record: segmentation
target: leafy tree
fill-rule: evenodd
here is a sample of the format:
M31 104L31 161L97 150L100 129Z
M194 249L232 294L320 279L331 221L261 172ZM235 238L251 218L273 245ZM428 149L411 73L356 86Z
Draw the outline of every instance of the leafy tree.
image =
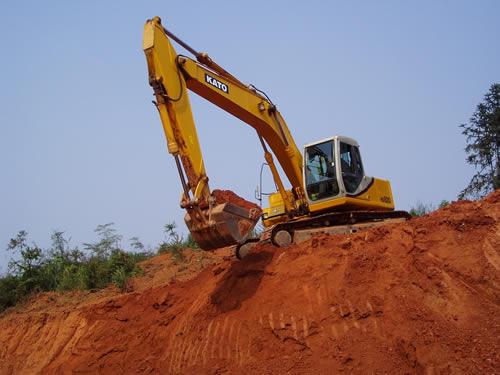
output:
M52 253L53 255L64 259L66 258L69 241L64 236L64 232L62 231L53 231L52 236L51 234L52 248Z
M85 249L92 251L97 257L101 258L105 258L110 255L113 250L119 249L119 244L122 238L122 235L117 234L116 229L113 229L114 223L109 223L105 224L98 225L94 232L98 233L99 241L92 243L84 243Z
M28 233L24 230L20 230L14 239L10 239L7 249L15 253L19 251L20 259L14 259L9 262L9 269L14 275L19 277L18 294L25 295L37 290L43 290L46 286L45 280L41 280L40 273L43 261L43 254L42 249L35 244L28 244L27 237Z
M475 167L477 171L465 189L460 192L459 199L463 199L467 197L475 198L479 198L500 187L500 84L496 83L491 85L488 93L484 96L484 100L478 106L467 124L461 124L462 132L466 137L467 143L465 150L467 155L466 161Z
M27 241L28 232L22 230L17 233L15 238L10 239L7 249L14 252L19 251L21 256L21 260L11 260L8 267L16 274L24 274L31 276L35 272L36 268L40 265L42 257L42 250L35 244L29 245Z
M138 251L144 251L145 247L138 237L133 237L129 239L131 247Z
M81 261L83 254L77 248L73 249L70 249L69 244L69 240L64 237L64 231L53 231L51 236L52 246L44 255L43 273L48 280L48 284L47 286L49 290L56 290L60 284L64 274L64 271L69 267L72 262L77 262Z

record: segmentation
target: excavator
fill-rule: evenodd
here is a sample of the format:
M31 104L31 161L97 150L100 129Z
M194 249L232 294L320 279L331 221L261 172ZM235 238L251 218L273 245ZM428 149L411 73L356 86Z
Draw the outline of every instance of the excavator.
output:
M407 212L394 210L394 202L389 181L367 176L364 170L358 143L354 139L343 136L332 136L305 145L302 153L298 148L283 117L265 92L242 82L219 65L205 53L198 52L163 26L158 16L144 23L143 48L147 60L149 83L154 93L154 103L159 113L167 142L167 150L174 158L182 187L180 206L186 210L185 222L194 239L204 251L233 245L239 258L247 254L258 241L270 241L276 246L284 246L306 239L319 232L336 233L351 233L367 227L405 220L409 217ZM222 200L210 188L188 94L188 89L255 129L277 190L269 195L269 207L262 210L256 205L239 203L234 200ZM265 229L260 238L251 237L252 230L260 219ZM187 50L194 58L179 54L175 51L172 41ZM276 158L291 187L286 188L275 162Z

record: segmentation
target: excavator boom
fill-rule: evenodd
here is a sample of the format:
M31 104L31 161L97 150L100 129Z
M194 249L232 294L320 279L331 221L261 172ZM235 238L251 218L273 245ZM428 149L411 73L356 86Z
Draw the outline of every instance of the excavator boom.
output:
M183 189L181 205L186 211L185 221L192 235L202 249L209 250L237 243L244 240L260 218L261 210L257 207L243 207L227 201L221 201L217 196L213 196L210 190L196 129L187 92L188 87L184 75L179 68L180 59L166 35L165 31L161 25L159 18L146 22L144 33L143 46L147 61L149 73L149 83L153 88L156 99L155 104L159 112L167 142L167 150L174 157Z

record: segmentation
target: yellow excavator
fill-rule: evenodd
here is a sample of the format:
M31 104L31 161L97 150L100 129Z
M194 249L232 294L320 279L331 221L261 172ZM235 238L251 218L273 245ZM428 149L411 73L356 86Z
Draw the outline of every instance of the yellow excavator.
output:
M393 221L404 220L410 216L405 211L395 211L391 187L389 181L365 175L358 143L353 139L342 136L333 136L305 145L302 153L298 148L286 124L276 106L266 94L252 85L245 84L217 64L205 53L198 52L163 27L159 16L145 23L143 38L143 49L146 56L149 74L149 83L153 89L159 114L167 141L168 152L173 155L178 170L183 191L180 206L186 210L185 221L190 233L202 249L210 250L235 244L238 257L249 250L249 246L259 240L249 235L260 218L265 229L260 240L269 240L278 247L305 239L318 232L343 233L356 231L362 228ZM255 129L278 191L269 195L269 207L262 210L258 207L217 196L210 190L187 90L192 91ZM193 55L194 59L176 53L171 41L174 41ZM278 161L292 188L286 189L273 158Z

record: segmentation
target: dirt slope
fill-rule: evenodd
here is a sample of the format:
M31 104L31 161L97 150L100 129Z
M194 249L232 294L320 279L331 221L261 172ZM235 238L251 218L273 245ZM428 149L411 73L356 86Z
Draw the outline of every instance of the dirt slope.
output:
M299 246L293 245L286 249L278 249L266 244L241 262L227 257L227 250L205 256L189 252L190 259L183 265L174 266L167 256L157 257L143 264L147 274L134 282L133 291L121 294L111 288L98 293L46 294L0 318L0 373L166 373L329 374L343 372L350 373L495 374L500 367L499 349L500 255L500 191L479 202L460 202L425 217L348 236L319 236Z

